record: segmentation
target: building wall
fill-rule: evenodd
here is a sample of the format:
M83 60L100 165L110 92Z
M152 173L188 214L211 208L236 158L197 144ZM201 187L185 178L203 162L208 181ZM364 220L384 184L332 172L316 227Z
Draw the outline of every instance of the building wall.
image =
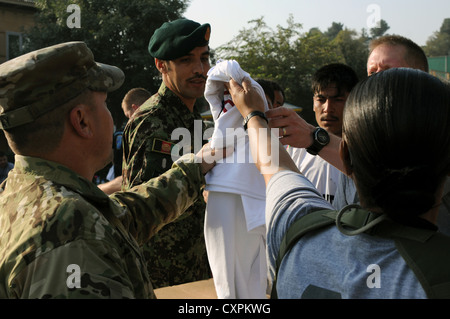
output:
M439 57L432 57L428 58L429 67L430 71L431 74L445 80L450 80L450 56L441 56Z
M6 61L7 53L7 34L11 32L17 33L21 33L24 28L31 26L35 23L33 18L36 11L33 1L29 0L0 0L0 64ZM5 137L3 131L0 130L0 150L1 150L7 153L9 161L13 163L13 154L9 148Z
M26 28L34 24L34 15L36 11L34 4L30 1L26 1L0 0L0 63L7 61L7 40L8 34L20 34Z

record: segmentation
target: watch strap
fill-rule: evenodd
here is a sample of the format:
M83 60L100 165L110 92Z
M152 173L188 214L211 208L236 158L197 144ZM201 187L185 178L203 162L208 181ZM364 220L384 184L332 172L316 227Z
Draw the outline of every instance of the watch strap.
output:
M268 123L268 120L264 113L260 111L252 111L252 112L248 114L245 118L243 123L244 127L244 130L247 130L247 126L250 119L255 116L258 116L262 118Z
M320 143L317 139L317 132L320 130L327 132L325 130L319 127L317 127L313 132L313 143L310 147L306 148L307 152L312 155L317 156L318 154L329 142L325 144Z

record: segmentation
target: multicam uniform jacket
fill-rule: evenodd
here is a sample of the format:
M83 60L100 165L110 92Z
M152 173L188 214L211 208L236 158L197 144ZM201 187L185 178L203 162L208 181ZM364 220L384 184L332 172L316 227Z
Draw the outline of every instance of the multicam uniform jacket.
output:
M173 169L157 178L133 188L128 192L119 192L109 197L89 181L67 168L56 163L32 157L16 156L15 166L6 181L6 189L0 196L0 298L151 298L155 297L140 247L165 224L177 218L201 195L200 190L205 183L198 164L194 164L192 155L188 155L176 163Z
M179 151L173 152L182 155L183 150L193 152L199 151L193 148L204 144L203 137L206 127L198 111L190 112L182 100L166 87L163 82L158 92L147 101L135 112L125 128L123 137L124 149L123 172L123 189L138 185L147 179L158 176L166 171L172 163L171 152L175 146ZM206 205L201 197L188 211L182 218L166 226L144 246L144 254L147 260L150 277L155 288L211 278L204 239L204 216ZM191 136L187 141L177 134L172 140L172 132L179 128L188 130ZM195 145L194 137L199 139Z

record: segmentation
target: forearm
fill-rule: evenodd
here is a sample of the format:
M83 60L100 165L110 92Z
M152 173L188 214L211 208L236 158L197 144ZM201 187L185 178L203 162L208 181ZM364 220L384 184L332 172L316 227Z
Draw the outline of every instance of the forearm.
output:
M280 143L278 138L273 134L266 121L262 118L258 116L253 116L248 123L248 133L252 155L255 162L256 166L263 176L265 180L266 185L268 184L272 176L279 171L288 170L299 172L297 167L294 163L282 144Z
M99 188L104 192L109 195L115 193L113 192L119 191L121 190L122 180L122 176L119 176L114 179L108 182L101 184L98 185Z
M308 123L290 108L280 107L281 108L272 109L266 112L266 115L269 119L269 123L271 127L279 130L280 137L280 142L285 145L289 145L298 148L308 148L313 142L312 134L315 128L316 127ZM340 155L340 146L341 138L330 133L330 143L319 152L319 156L343 172L344 168Z
M340 156L340 148L341 138L335 135L331 134L329 134L330 136L330 140L329 144L322 149L319 153L318 155L326 161L341 171L345 173L344 166L342 160Z
M116 200L119 204L127 209L130 213L122 221L141 245L148 240L165 225L175 220L201 196L201 192L205 182L201 169L201 165L194 162L194 155L190 154L182 158L173 165L171 169L158 177L151 180L143 184L132 188L128 191L115 193L111 198Z

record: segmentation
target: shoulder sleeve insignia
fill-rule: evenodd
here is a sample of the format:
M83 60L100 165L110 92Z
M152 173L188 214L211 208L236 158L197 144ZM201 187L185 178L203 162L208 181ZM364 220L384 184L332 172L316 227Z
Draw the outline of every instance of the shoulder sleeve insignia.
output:
M169 142L159 139L155 138L153 141L152 151L155 152L157 152L169 155L172 153L172 149L177 145L174 143Z

